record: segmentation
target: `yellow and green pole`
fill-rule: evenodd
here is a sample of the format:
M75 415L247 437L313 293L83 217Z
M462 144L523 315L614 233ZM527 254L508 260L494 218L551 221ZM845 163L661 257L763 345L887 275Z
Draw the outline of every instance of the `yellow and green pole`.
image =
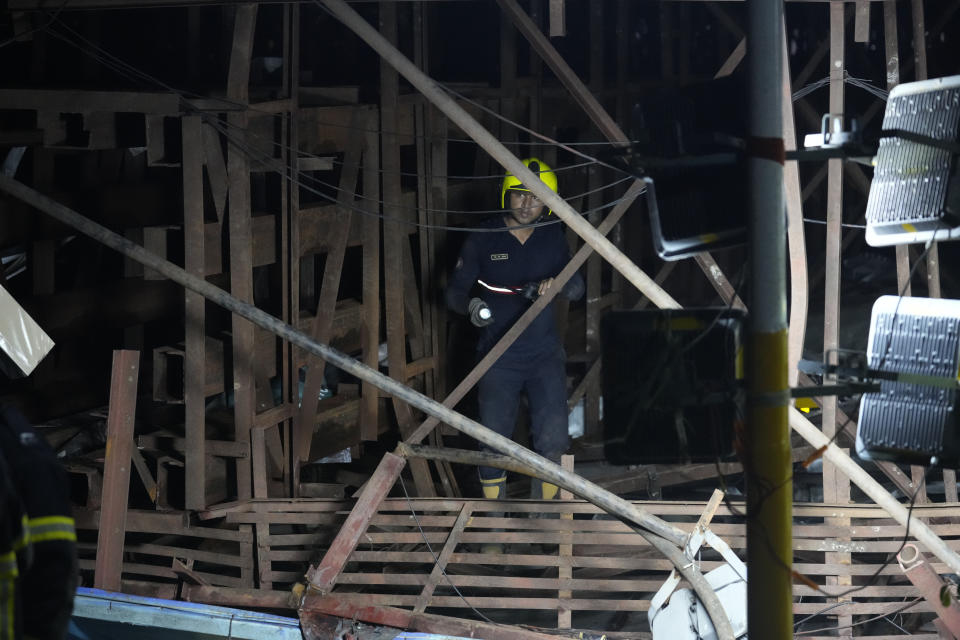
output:
M779 0L748 0L747 54L750 104L747 146L750 202L750 325L746 349L748 393L744 445L748 477L747 496L748 629L751 636L774 640L792 639L792 471L788 417L789 402L786 307L786 239L783 182L784 145L782 135L781 88L783 3Z

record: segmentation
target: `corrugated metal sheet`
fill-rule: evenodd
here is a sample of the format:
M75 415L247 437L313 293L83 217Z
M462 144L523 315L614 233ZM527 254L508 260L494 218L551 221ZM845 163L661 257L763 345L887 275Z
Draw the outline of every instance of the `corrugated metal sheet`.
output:
M115 639L151 640L155 639L174 640L228 638L258 640L300 640L302 637L297 619L250 611L202 604L151 598L84 588L80 588L77 593L69 636L70 640L110 640Z

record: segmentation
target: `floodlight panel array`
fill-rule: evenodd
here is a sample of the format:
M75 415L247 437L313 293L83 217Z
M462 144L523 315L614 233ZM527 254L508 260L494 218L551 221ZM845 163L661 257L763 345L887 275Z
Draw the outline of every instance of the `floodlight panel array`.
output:
M957 456L955 412L958 394L955 389L893 381L881 381L881 392L865 394L861 406L857 439L857 450L860 457L893 459L898 461L925 464L935 457L948 462ZM960 363L960 300L883 296L874 304L868 341L868 363L870 368L882 371L957 379Z
M957 179L957 156L949 150L895 137L882 137L880 142L866 210L868 245L879 246L927 241L935 232L938 240L960 237L960 194L960 183ZM900 130L952 143L957 142L960 131L960 75L899 85L889 93L883 124L884 130Z

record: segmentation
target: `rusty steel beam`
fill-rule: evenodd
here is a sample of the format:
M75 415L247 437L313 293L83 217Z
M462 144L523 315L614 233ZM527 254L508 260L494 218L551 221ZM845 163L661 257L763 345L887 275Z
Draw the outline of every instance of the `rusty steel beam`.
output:
M241 148L231 144L227 152L228 199L228 228L230 244L230 291L237 299L253 304L252 218L250 184L250 160ZM232 337L235 438L237 442L249 445L255 410L255 328L251 322L235 313L231 318ZM230 99L243 103L248 102L251 56L258 5L247 3L238 6L235 13L233 29L233 41L227 77L226 93ZM250 498L252 492L250 463L238 459L235 466L238 499ZM246 137L248 118L245 112L232 112L227 115L228 123L236 130L242 144Z
M187 443L185 459L185 508L193 510L206 507L205 390L206 359L205 314L206 301L202 296L188 289L184 293L185 298L183 388L185 432ZM189 116L182 119L182 157L184 224L184 269L196 277L204 277L204 247L203 166L201 140L204 136L200 116ZM208 174L213 185L214 180L208 164ZM223 181L226 182L226 168L223 164Z
M844 174L842 159L829 159L828 164L826 245L825 252L823 353L824 361L828 361L831 352L839 348L839 317L841 294L840 281ZM845 105L845 7L842 3L829 6L830 42L829 68L830 78L829 105L830 113L843 117ZM825 502L845 504L850 500L850 480L830 461L825 459L823 466L823 496ZM835 436L837 429L837 397L829 396L821 399L822 413L822 430L825 436ZM825 553L826 563L851 564L851 554L842 553ZM826 576L827 585L850 585L850 576ZM828 518L827 522L834 525L849 526L850 518ZM852 623L852 618L847 614L837 616L839 626Z
M347 561L383 500L394 484L405 464L405 459L390 453L386 453L374 473L367 482L360 497L319 564L311 568L306 575L311 593L318 594L327 594L333 587Z
M203 164L206 168L218 226L222 224L224 211L225 211L229 185L226 164L220 142L220 134L210 123L203 123L201 135L203 150ZM195 136L189 139L192 145L200 144L200 139ZM186 142L186 132L184 138Z
M738 309L746 309L745 305L710 253L698 253L694 258L697 263L708 277L710 283L725 302L730 305Z
M362 292L363 304L361 322L361 340L364 364L373 369L378 368L380 333L380 254L381 248L380 234L381 224L379 218L372 216L364 216L362 227L363 242L362 247ZM375 204L380 198L380 166L379 137L376 131L369 131L364 134L362 180L364 196L368 198L362 206L371 209L371 213L376 213L378 208ZM372 383L364 381L362 385L361 402L359 418L360 436L362 440L376 441L378 434L379 392Z
M573 69L569 67L539 28L515 0L497 0L504 13L512 19L514 24L540 56L550 67L585 112L607 139L616 144L627 146L630 142L629 139L594 96L582 82Z
M423 587L414 609L414 613L422 613L430 603L435 589L445 574L445 568L460 541L460 537L470 520L472 512L471 506L464 504L448 534L447 540L437 558L430 575Z
M230 290L235 297L248 303L253 303L253 278L249 158L239 149L231 147L228 152L229 197L230 281ZM254 387L255 333L253 324L238 315L232 315L232 339L235 439L239 443L249 444L255 409ZM237 495L240 499L251 497L251 475L249 463L239 461L236 465ZM233 113L229 115L231 125L238 128L238 135L243 136L246 125L246 115ZM244 11L238 11L238 18Z
M955 591L949 589L951 585L939 576L914 543L908 543L897 555L897 560L904 574L933 608L940 620L955 637L960 637L960 604L957 600ZM944 588L948 589L947 606L944 605L943 593Z
M296 609L299 604L291 591L272 591L264 589L251 589L220 586L195 585L185 584L182 588L181 597L184 601L243 608Z
M385 229L383 240L384 306L385 329L388 348L388 369L390 376L405 385L408 381L407 368L407 334L404 310L404 246L409 252L409 237L405 234L392 233ZM383 58L380 65L381 153L383 208L385 216L401 217L403 213L399 205L402 197L400 139L396 132L400 131L399 92L399 73ZM424 459L412 460L410 466L418 496L435 496L436 492L429 466ZM380 7L380 31L386 41L394 45L398 42L397 7L395 3L385 3ZM391 398L401 436L405 438L415 430L416 420L409 405L395 396Z
M94 587L110 591L119 591L121 586L122 560L126 523L134 431L139 365L139 351L117 350L113 355L109 408L107 423L107 440L104 464L104 478L95 565Z
M351 223L352 211L364 138L358 137L346 148L340 175L336 208L330 221L326 243L326 258L318 302L310 334L319 342L329 343L335 315L336 304ZM325 363L314 355L307 354L307 370L300 410L294 422L294 458L295 464L306 460L309 456L311 439L316 427L316 416L318 405L318 395L323 383ZM350 123L354 129L368 128L372 124L368 115L357 112Z

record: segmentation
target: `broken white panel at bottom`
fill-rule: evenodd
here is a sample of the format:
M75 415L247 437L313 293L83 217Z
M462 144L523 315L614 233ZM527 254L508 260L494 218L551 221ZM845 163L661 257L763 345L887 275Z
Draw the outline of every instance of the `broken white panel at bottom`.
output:
M689 589L680 589L672 594L668 603L655 612L652 608L648 613L653 640L717 640L715 629L705 609L693 591ZM733 629L736 638L746 638L747 626L747 582L727 563L705 574L705 578L716 593Z

